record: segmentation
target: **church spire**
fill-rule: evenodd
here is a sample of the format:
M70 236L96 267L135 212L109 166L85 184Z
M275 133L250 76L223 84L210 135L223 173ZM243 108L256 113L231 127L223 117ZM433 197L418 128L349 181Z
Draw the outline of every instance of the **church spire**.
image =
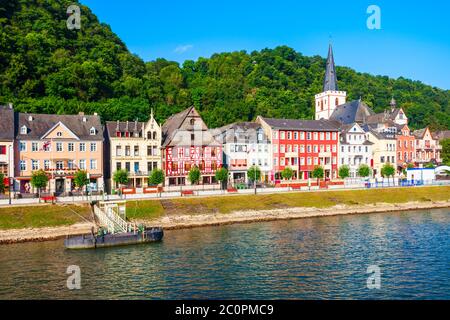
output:
M333 50L330 42L329 48L326 66L326 70L324 82L323 92L330 91L338 91L337 79L334 60L333 54Z

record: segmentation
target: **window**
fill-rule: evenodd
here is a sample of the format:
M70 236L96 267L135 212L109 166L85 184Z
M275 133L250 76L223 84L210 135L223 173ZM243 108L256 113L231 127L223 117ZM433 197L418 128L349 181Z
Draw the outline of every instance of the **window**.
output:
M80 143L79 146L79 151L81 152L85 152L86 150L86 144L84 143Z
M26 142L20 142L19 146L19 150L22 152L25 152L27 148L26 147Z
M48 160L44 160L44 170L49 170L50 168L50 161Z
M337 97L335 100L335 106L338 106L339 104L339 100Z
M194 141L195 139L195 134L191 134L191 141Z
M127 172L130 172L130 162L125 162L125 168Z
M134 146L134 156L139 156L139 146Z
M91 127L90 131L90 135L95 135L96 133L96 129L93 127Z
M63 161L57 161L56 164L56 169L58 170L62 170L64 169L64 165Z
M320 134L320 140L324 140L324 134L322 131Z
M282 131L280 133L280 139L285 139L285 133L286 132Z
M190 119L190 123L191 125L195 125L195 119Z
M121 156L122 154L122 149L120 145L119 145L117 146L116 147L116 156Z
M298 140L298 132L294 132L294 139L297 140Z
M300 139L303 140L305 139L305 133L304 132L300 132Z
M86 160L79 160L79 169L81 170L85 170L86 168Z
M152 156L153 155L152 151L152 149L153 151L152 146L147 146L147 156Z
M26 165L26 160L20 160L20 169L21 171L25 171L27 170Z
M74 152L74 143L70 142L68 144L68 151L70 152Z
M90 169L92 170L96 170L97 168L97 160L95 159L91 159L90 162Z
M6 146L4 145L0 145L0 155L6 155Z
M135 173L139 172L139 162L134 162L134 171Z
M39 161L37 160L32 160L32 169L33 171L38 170L39 170Z
M121 170L121 162L116 162L116 171L117 171Z
M57 152L61 152L63 151L63 147L62 142L57 142L56 145L56 150Z
M75 164L74 160L68 160L68 168L69 170L73 170L75 168Z
M307 132L307 140L311 140L311 132Z
M130 146L126 146L125 149L125 156L130 156L131 151L129 150L131 150Z
M26 135L28 131L27 127L26 126L22 126L20 130L20 132L22 135Z
M91 143L90 146L90 151L92 152L96 152L97 150L97 144L95 143Z
M32 142L32 152L37 152L39 150L38 143L36 142Z
M62 137L62 132L57 132L57 137Z

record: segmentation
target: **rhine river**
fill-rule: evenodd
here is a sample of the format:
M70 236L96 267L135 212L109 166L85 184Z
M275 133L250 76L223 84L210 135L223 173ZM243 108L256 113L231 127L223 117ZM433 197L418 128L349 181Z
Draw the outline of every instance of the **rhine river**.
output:
M450 299L450 209L314 218L263 223L241 224L183 230L167 231L162 243L82 251L64 251L62 240L58 241L0 246L0 299L218 299ZM81 290L68 290L66 284L67 277L66 270L69 265L79 265L81 272ZM371 265L379 266L381 273L380 289L368 290L367 285L367 268Z

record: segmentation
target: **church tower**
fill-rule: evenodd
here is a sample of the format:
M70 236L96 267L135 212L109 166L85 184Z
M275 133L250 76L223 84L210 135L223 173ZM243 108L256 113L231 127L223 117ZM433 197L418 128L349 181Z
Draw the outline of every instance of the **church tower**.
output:
M315 120L325 119L329 119L331 115L337 106L341 105L346 103L346 91L339 91L337 81L336 71L335 66L332 47L330 43L328 54L326 66L326 71L324 80L323 91L322 93L315 95Z

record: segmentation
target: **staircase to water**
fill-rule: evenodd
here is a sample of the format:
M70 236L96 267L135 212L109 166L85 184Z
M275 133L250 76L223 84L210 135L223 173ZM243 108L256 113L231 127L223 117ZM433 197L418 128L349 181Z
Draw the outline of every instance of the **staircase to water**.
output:
M115 233L130 232L136 229L134 224L129 223L112 210L104 210L94 204L93 209L94 213L97 220L101 226L106 228L109 233Z

